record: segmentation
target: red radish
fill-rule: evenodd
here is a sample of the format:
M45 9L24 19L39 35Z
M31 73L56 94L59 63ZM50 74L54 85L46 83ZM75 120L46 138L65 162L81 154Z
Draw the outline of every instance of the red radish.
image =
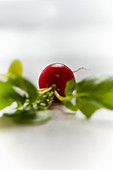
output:
M57 89L59 89L59 93L61 96L65 96L65 90L66 84L69 80L74 79L75 79L73 72L70 68L63 64L59 63L54 63L49 65L48 65L42 72L39 78L39 88L44 88L49 87L53 84L55 84ZM77 71L81 69L83 69L83 67L77 70ZM76 72L75 70L74 72Z
M66 65L59 63L54 63L52 64L47 66L42 72L39 78L39 88L42 88L49 87L53 84L54 84L57 86L55 87L59 89L59 93L61 96L65 96L65 94L64 93L67 81L72 80L70 79L75 79L74 76L74 75L70 68L69 69Z

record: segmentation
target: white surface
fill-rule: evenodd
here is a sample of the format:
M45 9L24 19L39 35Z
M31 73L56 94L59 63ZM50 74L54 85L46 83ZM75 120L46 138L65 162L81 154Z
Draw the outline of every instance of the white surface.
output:
M113 148L112 144L113 134L112 132L113 128L113 117L109 112L109 117L111 120L101 118L107 114L107 112L98 112L99 116L96 118L89 121L82 119L78 118L74 118L66 115L57 109L53 110L53 117L51 121L43 125L37 126L15 126L11 124L8 126L0 126L0 149L2 168L4 170L8 169L35 170L39 169L42 170L52 170L52 169L56 170L69 169L73 170L76 169L80 170L84 169L93 170L98 169L96 170L105 169L109 167L110 170L113 168L112 164Z

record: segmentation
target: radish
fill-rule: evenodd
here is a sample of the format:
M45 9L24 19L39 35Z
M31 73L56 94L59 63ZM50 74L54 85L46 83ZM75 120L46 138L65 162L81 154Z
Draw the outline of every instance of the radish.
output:
M74 74L72 73L74 73L81 69L86 69L82 67L76 70L77 71L72 71L70 68L63 64L59 63L54 63L49 65L42 71L41 75L40 73L39 82L39 88L47 88L54 84L56 85L56 88L61 96L65 96L65 90L66 84L69 80L74 79L75 79Z

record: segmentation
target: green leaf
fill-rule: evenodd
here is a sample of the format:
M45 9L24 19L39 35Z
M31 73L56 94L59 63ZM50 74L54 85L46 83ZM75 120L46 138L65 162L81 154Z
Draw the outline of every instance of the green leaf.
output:
M22 76L23 72L22 63L18 60L16 60L12 62L9 68L9 70L8 74L13 75L17 77L18 77Z
M73 111L77 111L78 109L78 108L75 103L74 105L71 101L66 100L68 101L64 100L64 102L62 99L62 103L69 109Z
M23 90L28 93L29 97L27 98L30 100L30 104L31 103L35 102L38 96L38 93L36 88L31 82L26 79L22 77L17 77L13 78L9 78L8 83L10 83L12 86L17 87Z
M78 97L76 103L77 101L77 105L81 112L88 118L90 118L95 111L103 107L97 102L91 99L89 99L82 97Z
M9 106L14 102L16 102L21 105L25 102L25 97L22 96L17 93L12 87L9 83L0 81L0 110L4 109L5 107Z
M4 117L8 117L13 119L13 121L17 122L15 123L24 124L40 124L45 122L51 119L51 112L47 110L43 111L37 111L32 109L30 110L17 110L15 113L11 114L4 114Z
M78 109L75 102L73 104L72 99L75 98L74 94L73 93L76 89L76 83L74 79L73 79L69 81L68 81L66 85L65 92L65 96L67 97L64 97L60 96L59 98L62 103L68 108L73 111L77 111Z
M68 81L66 85L65 92L66 97L67 96L71 96L72 95L74 90L76 90L76 84L75 79L71 79L73 80Z
M110 78L104 78L106 79L102 80L98 78L92 78L86 79L82 81L77 84L76 97L77 97L76 102L78 107L81 111L87 118L91 117L92 114L97 110L101 108L106 108L112 110L113 110L113 77L108 77Z

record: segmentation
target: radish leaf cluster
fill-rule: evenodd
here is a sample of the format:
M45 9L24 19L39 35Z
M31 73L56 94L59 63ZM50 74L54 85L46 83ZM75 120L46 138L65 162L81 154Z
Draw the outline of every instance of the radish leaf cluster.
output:
M65 89L65 94L63 93L60 94L56 84L53 84L48 87L43 88L41 89L37 89L34 84L22 76L23 70L21 62L19 60L15 60L15 61L11 63L9 70L7 74L1 74L2 79L1 77L0 83L0 110L2 110L14 103L16 103L16 104L15 108L11 109L8 111L4 111L1 117L7 117L20 124L42 123L50 119L51 117L51 111L50 107L52 104L55 98L56 98L64 105L69 109L75 112L79 110L87 117L85 118L90 118L93 114L93 113L99 109L104 108L111 110L113 110L113 77L109 77L105 78L101 81L100 78L87 78L79 82L76 82L74 78L73 80L73 75L71 80L67 81Z

